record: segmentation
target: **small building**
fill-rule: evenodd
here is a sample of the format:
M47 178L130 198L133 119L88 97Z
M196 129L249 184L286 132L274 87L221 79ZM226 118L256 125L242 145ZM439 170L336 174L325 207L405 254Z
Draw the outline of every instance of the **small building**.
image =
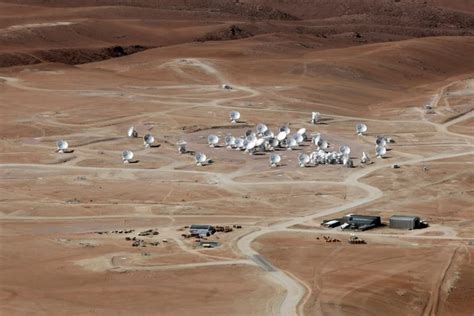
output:
M209 236L215 233L216 232L215 228L211 225L194 224L192 225L191 225L189 229L189 233L192 235L205 236Z
M405 215L392 215L390 218L389 222L389 226L390 228L401 229L410 229L408 230L414 229L421 228L421 222L419 217L417 216Z
M349 228L352 228L361 230L365 230L376 227L381 226L381 217L379 216L361 215L350 214L345 216L341 218L341 222L349 224Z

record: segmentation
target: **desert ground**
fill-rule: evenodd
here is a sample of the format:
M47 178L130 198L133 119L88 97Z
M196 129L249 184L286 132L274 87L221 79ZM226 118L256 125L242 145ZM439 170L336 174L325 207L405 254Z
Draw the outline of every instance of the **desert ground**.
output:
M469 1L385 1L258 1L84 0L78 1L0 0L0 315L193 315L198 311L220 315L472 315L474 311L474 61L474 5ZM285 124L293 133L304 127L308 134L320 133L336 152L342 144L350 145L354 168L327 164L300 168L297 154L314 152L316 146L307 140L292 150L274 149L282 158L278 167L269 166L270 151L253 155L226 147L223 140L226 135L242 136L262 122L275 132ZM385 226L355 234L366 244L348 244L351 231L323 228L320 222L348 214L378 215L386 225L392 214L418 215L430 224L425 229L399 230ZM216 248L203 248L196 238L185 238L190 224L207 224L234 228L199 240L220 243ZM382 159L375 158L374 145L379 134L393 139ZM68 140L70 153L57 153L56 141ZM145 149L142 137L149 132L155 136L155 145ZM199 167L195 162L196 153L203 152L211 162ZM123 150L134 151L134 163L122 163ZM219 146L209 147L207 138L211 133L220 137ZM240 111L241 117L235 124L229 121L229 111ZM354 127L362 121L369 129L359 137ZM321 112L320 123L309 122L313 111ZM177 143L186 141L188 152L180 155ZM370 153L371 164L361 163L362 152ZM126 136L131 125L139 132L136 138Z

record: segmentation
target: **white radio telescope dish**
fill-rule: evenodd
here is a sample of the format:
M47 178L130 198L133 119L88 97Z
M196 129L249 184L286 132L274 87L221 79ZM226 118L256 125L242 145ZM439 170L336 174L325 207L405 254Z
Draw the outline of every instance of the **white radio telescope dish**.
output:
M235 141L235 146L236 150L240 149L244 147L244 140L241 138L236 138Z
M215 135L209 135L208 138L208 143L210 147L213 147L218 144L219 140L219 137Z
M263 135L268 129L268 128L265 124L261 123L257 124L257 125L256 129L259 135Z
M149 134L146 134L143 139L144 139L144 146L146 147L150 147L152 143L153 144L155 139L154 139L153 135Z
M261 146L266 140L263 138L259 138L261 139L257 139L255 143L255 146Z
M284 131L280 131L277 135L276 139L281 142L283 140L287 137L287 133Z
M291 139L288 139L287 146L288 146L287 150L292 150L292 148L297 146L298 145L297 141L293 138L289 138Z
M369 162L370 160L370 158L364 151L361 158L361 163L364 163L365 164Z
M177 143L178 145L178 151L180 154L184 154L187 153L187 149L186 147L187 143L185 141L181 141Z
M235 145L235 140L236 140L234 136L230 135L227 135L224 140L227 147L230 148Z
M282 126L279 130L280 132L282 131L286 133L287 135L290 134L290 129L289 127L285 125L286 126Z
M347 145L342 145L342 147L341 145L339 149L340 153L341 153L345 155L349 155L351 151L350 147Z
M229 114L229 115L231 122L235 124L239 120L241 115L240 114L238 111L231 111Z
M128 137L130 137L134 138L138 137L138 133L134 128L132 125L128 130Z
M304 135L306 132L306 128L300 128L297 132L297 134Z
M379 136L378 136L376 140L376 145L379 146L386 146L387 143L385 137Z
M312 143L317 146L319 146L318 144L321 138L321 136L318 132L318 134L314 135L312 139Z
M356 126L356 131L358 135L363 135L366 131L367 133L367 129L368 129L366 124L362 123L358 123Z
M313 124L317 124L319 122L320 118L320 113L318 112L312 112L311 123Z
M126 150L122 152L122 159L123 163L130 163L132 160L134 156L134 153L132 151Z
M59 142L58 140L56 144L57 146L57 151L60 153L65 153L68 148L68 142L64 140L59 140Z
M317 146L322 149L327 149L328 147L328 142L325 140L321 138L320 137L317 143Z
M207 158L205 154L200 152L198 153L197 153L195 157L195 161L197 166L202 166L207 160Z
M305 167L310 161L310 156L306 154L302 153L298 155L299 166L301 167Z
M293 137L298 144L302 143L304 140L304 138L302 134L296 133L298 134L293 135Z
M281 159L280 155L276 154L272 154L271 156L270 154L270 165L271 167L275 167L279 165L279 163L281 160Z
M386 153L386 148L382 146L376 146L375 153L376 151L376 157L378 158L382 158Z

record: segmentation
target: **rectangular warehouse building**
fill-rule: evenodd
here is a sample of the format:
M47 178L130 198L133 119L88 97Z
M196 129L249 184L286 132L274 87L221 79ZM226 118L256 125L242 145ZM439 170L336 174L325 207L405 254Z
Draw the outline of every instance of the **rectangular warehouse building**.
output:
M401 229L415 229L420 228L420 218L416 216L404 215L392 215L390 218L389 226L390 228Z
M344 216L341 220L341 222L349 224L349 228L354 228L362 230L364 230L376 227L381 226L381 218L380 216L358 215L351 214Z

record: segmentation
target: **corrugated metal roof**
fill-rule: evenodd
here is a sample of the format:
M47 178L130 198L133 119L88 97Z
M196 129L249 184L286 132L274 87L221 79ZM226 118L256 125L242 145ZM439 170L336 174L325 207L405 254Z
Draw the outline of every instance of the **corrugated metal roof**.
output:
M392 215L390 218L390 219L403 220L411 221L415 220L419 220L421 219L417 216L409 215Z

